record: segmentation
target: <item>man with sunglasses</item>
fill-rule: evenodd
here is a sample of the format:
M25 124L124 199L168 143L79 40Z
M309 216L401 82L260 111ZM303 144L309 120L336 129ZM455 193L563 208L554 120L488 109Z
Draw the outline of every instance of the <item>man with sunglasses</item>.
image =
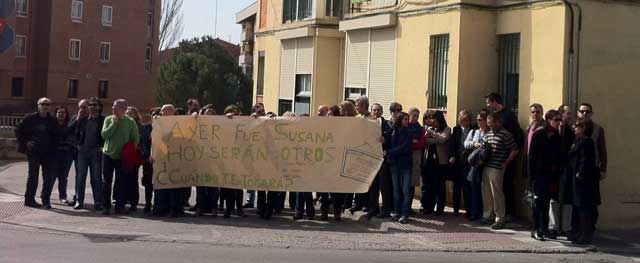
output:
M99 211L103 209L102 185L102 147L104 143L101 133L105 117L101 115L102 109L102 103L95 97L88 100L88 115L79 119L75 127L78 153L76 163L76 181L75 185L76 201L73 208L77 210L85 208L84 207L87 172L90 172L90 183L92 191L95 211Z
M40 168L42 168L43 183L54 182L47 179L50 175L51 157L51 149L53 149L53 134L56 127L56 120L50 113L51 100L45 97L38 99L37 106L38 111L27 115L21 123L16 127L15 134L18 141L18 151L27 155L28 163L28 175L26 188L24 205L29 207L38 208L43 206L47 209L51 208L49 200L47 200L44 190L41 196L43 204L36 203L35 197L38 186L38 177Z
M593 112L593 108L591 104L587 103L581 103L578 109L578 119L582 119L591 120L593 123L593 132L591 137L595 141L596 165L600 171L600 179L602 180L606 177L607 163L607 152L605 136L605 132L604 128L592 120Z

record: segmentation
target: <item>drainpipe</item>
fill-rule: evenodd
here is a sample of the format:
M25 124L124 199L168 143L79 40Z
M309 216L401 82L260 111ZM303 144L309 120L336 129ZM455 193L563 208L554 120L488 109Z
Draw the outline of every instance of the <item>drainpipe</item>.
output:
M569 57L568 61L569 77L568 83L569 91L568 97L570 107L574 110L577 106L577 94L574 93L574 64L575 60L574 39L574 18L575 14L571 3L567 0L562 0L562 1L570 11L570 26L569 45L569 49L568 53Z

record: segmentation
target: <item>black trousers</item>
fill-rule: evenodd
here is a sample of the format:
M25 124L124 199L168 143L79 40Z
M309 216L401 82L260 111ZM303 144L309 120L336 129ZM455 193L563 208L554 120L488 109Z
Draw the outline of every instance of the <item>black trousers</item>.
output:
M273 214L278 202L280 193L282 192L270 191L269 192L263 191L258 191L257 194L257 213L260 215L269 215Z
M151 207L152 203L153 193L154 192L152 180L153 180L153 165L147 160L146 159L142 167L143 173L142 177L141 182L145 189L145 205L149 207Z
M41 153L30 152L27 154L28 162L28 174L25 195L25 203L34 203L39 181L39 174L40 168L42 168L43 186L41 194L41 197L43 204L50 204L50 198L55 180L55 176L52 172L51 156L47 154Z
M113 186L115 201L116 201L115 208L123 208L125 205L126 197L125 193L127 180L126 179L126 174L122 167L122 163L120 159L114 159L109 156L105 154L102 159L103 183L103 191L104 205L105 209L111 209L111 202L112 186ZM114 172L115 174L115 183L114 180Z
M368 205L369 213L377 214L380 213L380 209L379 204L380 195L382 195L382 215L389 215L390 212L394 210L393 188L392 183L390 168L386 160L381 167L373 182L372 183L368 193Z
M448 167L445 165L435 164L437 165L433 165L431 170L426 171L423 169L422 177L423 185L426 181L426 197L425 201L426 207L424 207L425 211L434 211L434 207L438 213L444 212L445 207L446 191L446 174Z
M243 194L243 190L224 188L220 188L220 192L224 199L225 200L226 212L230 212L233 210L242 211Z
M126 169L124 169L126 173L125 181L126 179L125 190L124 194L126 199L125 203L129 203L133 207L137 206L139 202L139 195L140 197L139 188L138 178L140 166L136 166L133 171L129 171Z
M462 206L461 204L461 200L464 200L464 207L467 213L467 217L471 215L470 211L471 205L471 184L466 178L468 174L469 170L469 166L463 163L458 163L454 168L452 176L453 184L453 206L454 212L458 212Z
M305 212L308 217L312 217L315 216L315 209L314 205L313 194L310 192L297 192L296 205L296 215L302 216Z
M505 214L509 216L515 216L516 212L515 202L514 181L516 168L515 170L515 161L510 163L507 167L505 171L503 182L503 190L505 202Z
M337 214L341 214L343 209L345 194L341 193L321 193L321 209L322 213L328 213L330 206L333 205L333 211L334 215Z
M219 187L197 187L196 190L197 191L196 198L196 208L203 211L216 213L217 211L219 195Z
M595 226L597 222L598 212L597 206L593 205L583 206L575 206L574 204L572 211L572 225L571 236L572 240L580 241L591 244L595 230Z
M179 188L175 189L168 189L169 207L170 213L173 215L182 215L184 212L184 206L186 194L187 191L191 192L191 188Z
M549 215L550 201L550 197L548 193L539 192L535 194L539 197L536 200L535 207L532 212L533 219L534 225L534 231L536 231L543 234L548 233L549 227Z

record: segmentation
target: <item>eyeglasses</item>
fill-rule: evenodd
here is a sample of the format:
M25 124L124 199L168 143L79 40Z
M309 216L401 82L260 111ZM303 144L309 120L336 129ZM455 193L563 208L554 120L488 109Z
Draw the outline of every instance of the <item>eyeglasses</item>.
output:
M89 104L89 107L96 107L99 105L97 104Z
M38 105L45 106L49 106L52 104L45 102L41 103Z
M579 110L579 112L583 114L587 114L593 112L590 110Z

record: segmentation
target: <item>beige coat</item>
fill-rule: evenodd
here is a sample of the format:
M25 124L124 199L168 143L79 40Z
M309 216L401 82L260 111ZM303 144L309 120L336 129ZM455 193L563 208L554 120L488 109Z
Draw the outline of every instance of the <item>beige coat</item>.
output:
M435 143L438 157L439 164L444 165L449 164L449 146L448 141L451 136L451 127L446 127L440 132L435 132L434 137L427 137L428 131L425 134L425 144L427 148ZM427 152L425 149L425 154L423 158L427 158Z

